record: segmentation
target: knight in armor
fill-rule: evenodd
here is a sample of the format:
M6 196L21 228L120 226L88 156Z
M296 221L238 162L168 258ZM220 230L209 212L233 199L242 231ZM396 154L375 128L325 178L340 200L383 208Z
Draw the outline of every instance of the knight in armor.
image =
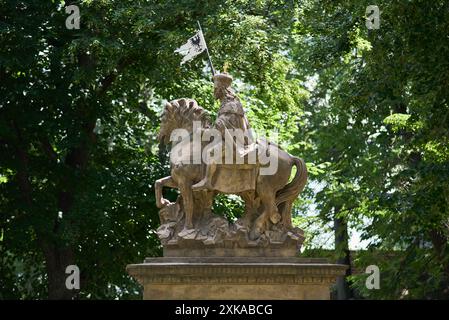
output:
M214 97L219 100L221 104L215 124L215 128L220 131L223 141L228 143L232 141L234 153L237 157L248 153L251 148L254 148L255 143L249 123L247 119L241 103L239 99L231 88L233 78L225 72L213 76L214 88ZM202 190L213 190L212 178L216 168L216 163L209 163L206 167L204 178L199 182L191 187L194 191ZM238 132L239 129L242 135L234 135L230 132Z

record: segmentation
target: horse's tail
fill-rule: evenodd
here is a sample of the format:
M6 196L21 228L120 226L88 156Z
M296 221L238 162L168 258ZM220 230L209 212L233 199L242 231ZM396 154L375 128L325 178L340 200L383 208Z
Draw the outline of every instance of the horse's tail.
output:
M291 182L287 184L280 190L276 194L276 199L275 199L278 210L282 217L282 219L286 224L291 225L291 218L290 213L292 205L294 201L303 190L306 184L307 180L307 169L304 160L300 158L296 157L292 157L293 163L297 169L295 176Z

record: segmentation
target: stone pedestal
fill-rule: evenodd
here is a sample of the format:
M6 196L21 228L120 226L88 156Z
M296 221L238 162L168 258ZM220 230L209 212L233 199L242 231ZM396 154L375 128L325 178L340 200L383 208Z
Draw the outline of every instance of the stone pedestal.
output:
M127 265L127 271L144 287L144 299L149 300L174 299L189 300L187 299L226 300L238 299L247 300L282 299L293 299L297 300L312 299L330 299L330 286L335 283L338 276L344 275L347 266L327 263L326 259L284 258L228 257L165 257L161 258L147 258L143 264Z

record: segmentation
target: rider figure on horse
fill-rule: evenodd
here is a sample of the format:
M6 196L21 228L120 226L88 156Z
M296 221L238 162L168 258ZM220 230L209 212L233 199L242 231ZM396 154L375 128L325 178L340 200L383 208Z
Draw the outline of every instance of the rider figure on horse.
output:
M225 72L217 74L213 77L214 87L214 98L220 100L221 104L215 124L215 129L220 131L222 139L228 146L233 148L233 154L236 154L236 157L243 156L254 150L255 146L255 140L253 137L252 132L241 103L239 99L231 88L233 78ZM212 162L207 164L204 177L201 181L192 186L193 191L206 190L213 190L212 179L216 169L216 163ZM235 134L236 132L242 134Z

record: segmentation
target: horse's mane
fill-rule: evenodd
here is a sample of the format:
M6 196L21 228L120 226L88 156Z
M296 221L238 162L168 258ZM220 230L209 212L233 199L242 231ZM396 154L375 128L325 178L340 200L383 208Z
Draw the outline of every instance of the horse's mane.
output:
M203 125L209 125L210 123L209 116L206 110L200 106L198 104L196 100L188 98L181 98L169 102L166 106L164 112L164 116L177 119L178 123L182 123L186 122L191 123L194 121L201 121Z

